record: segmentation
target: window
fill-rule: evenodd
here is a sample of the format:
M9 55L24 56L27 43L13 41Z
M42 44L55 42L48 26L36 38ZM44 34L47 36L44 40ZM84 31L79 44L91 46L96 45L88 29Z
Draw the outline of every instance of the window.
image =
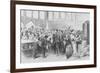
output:
M38 15L38 11L34 11L32 12L33 14L33 18L38 19L39 18Z

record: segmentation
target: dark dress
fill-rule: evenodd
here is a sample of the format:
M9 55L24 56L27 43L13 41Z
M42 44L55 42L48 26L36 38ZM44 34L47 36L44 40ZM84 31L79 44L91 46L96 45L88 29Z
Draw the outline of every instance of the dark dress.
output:
M66 53L66 57L67 59L71 57L73 53L73 49L72 44L70 39L68 39L67 38L65 47Z

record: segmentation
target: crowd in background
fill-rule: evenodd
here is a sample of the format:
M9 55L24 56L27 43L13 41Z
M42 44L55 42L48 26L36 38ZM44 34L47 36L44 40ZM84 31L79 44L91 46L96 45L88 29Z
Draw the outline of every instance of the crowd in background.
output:
M78 44L81 44L82 40L82 31L78 30L70 29L70 27L65 30L57 29L53 30L41 29L36 30L35 28L35 31L31 31L34 29L29 29L23 32L21 32L21 39L24 40L28 40L32 41L28 43L28 42L24 44L22 42L23 46L22 48L25 49L29 50L27 49L32 49L31 52L32 52L32 56L35 58L38 57L39 54L42 54L43 57L47 57L47 55L45 54L53 53L57 55L61 55L66 54L67 59L68 58L72 56L74 52L74 51L78 51ZM76 49L74 49L72 41L73 43L74 41L76 45Z

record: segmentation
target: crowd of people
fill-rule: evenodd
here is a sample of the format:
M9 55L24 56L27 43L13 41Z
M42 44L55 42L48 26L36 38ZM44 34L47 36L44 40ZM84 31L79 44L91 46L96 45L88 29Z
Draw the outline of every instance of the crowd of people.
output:
M36 57L42 56L44 58L48 57L47 56L47 54L52 53L56 55L66 55L66 58L68 58L72 56L74 52L74 51L78 52L78 44L81 44L82 40L81 33L80 31L76 31L72 29L68 28L66 30L56 29L54 30L40 29L34 31L32 30L27 30L23 32L21 32L21 40L28 40L26 41L30 40L32 42L23 43L21 42L23 50L25 49L27 50L31 49L32 54L33 58L38 58ZM73 45L73 43L74 41L76 45L76 49Z

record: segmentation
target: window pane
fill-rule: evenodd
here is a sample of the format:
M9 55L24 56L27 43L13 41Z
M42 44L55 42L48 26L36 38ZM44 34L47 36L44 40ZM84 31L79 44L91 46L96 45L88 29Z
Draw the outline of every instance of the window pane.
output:
M38 19L38 11L33 11L33 18Z
M40 11L40 19L45 19L45 11Z
M26 16L28 17L32 17L32 11L26 11Z
M53 12L48 12L48 20L53 20Z
M25 11L23 10L21 10L21 16L25 16Z
M54 19L58 19L59 17L59 12L54 12Z
M65 12L61 12L61 19L64 19L65 17Z

